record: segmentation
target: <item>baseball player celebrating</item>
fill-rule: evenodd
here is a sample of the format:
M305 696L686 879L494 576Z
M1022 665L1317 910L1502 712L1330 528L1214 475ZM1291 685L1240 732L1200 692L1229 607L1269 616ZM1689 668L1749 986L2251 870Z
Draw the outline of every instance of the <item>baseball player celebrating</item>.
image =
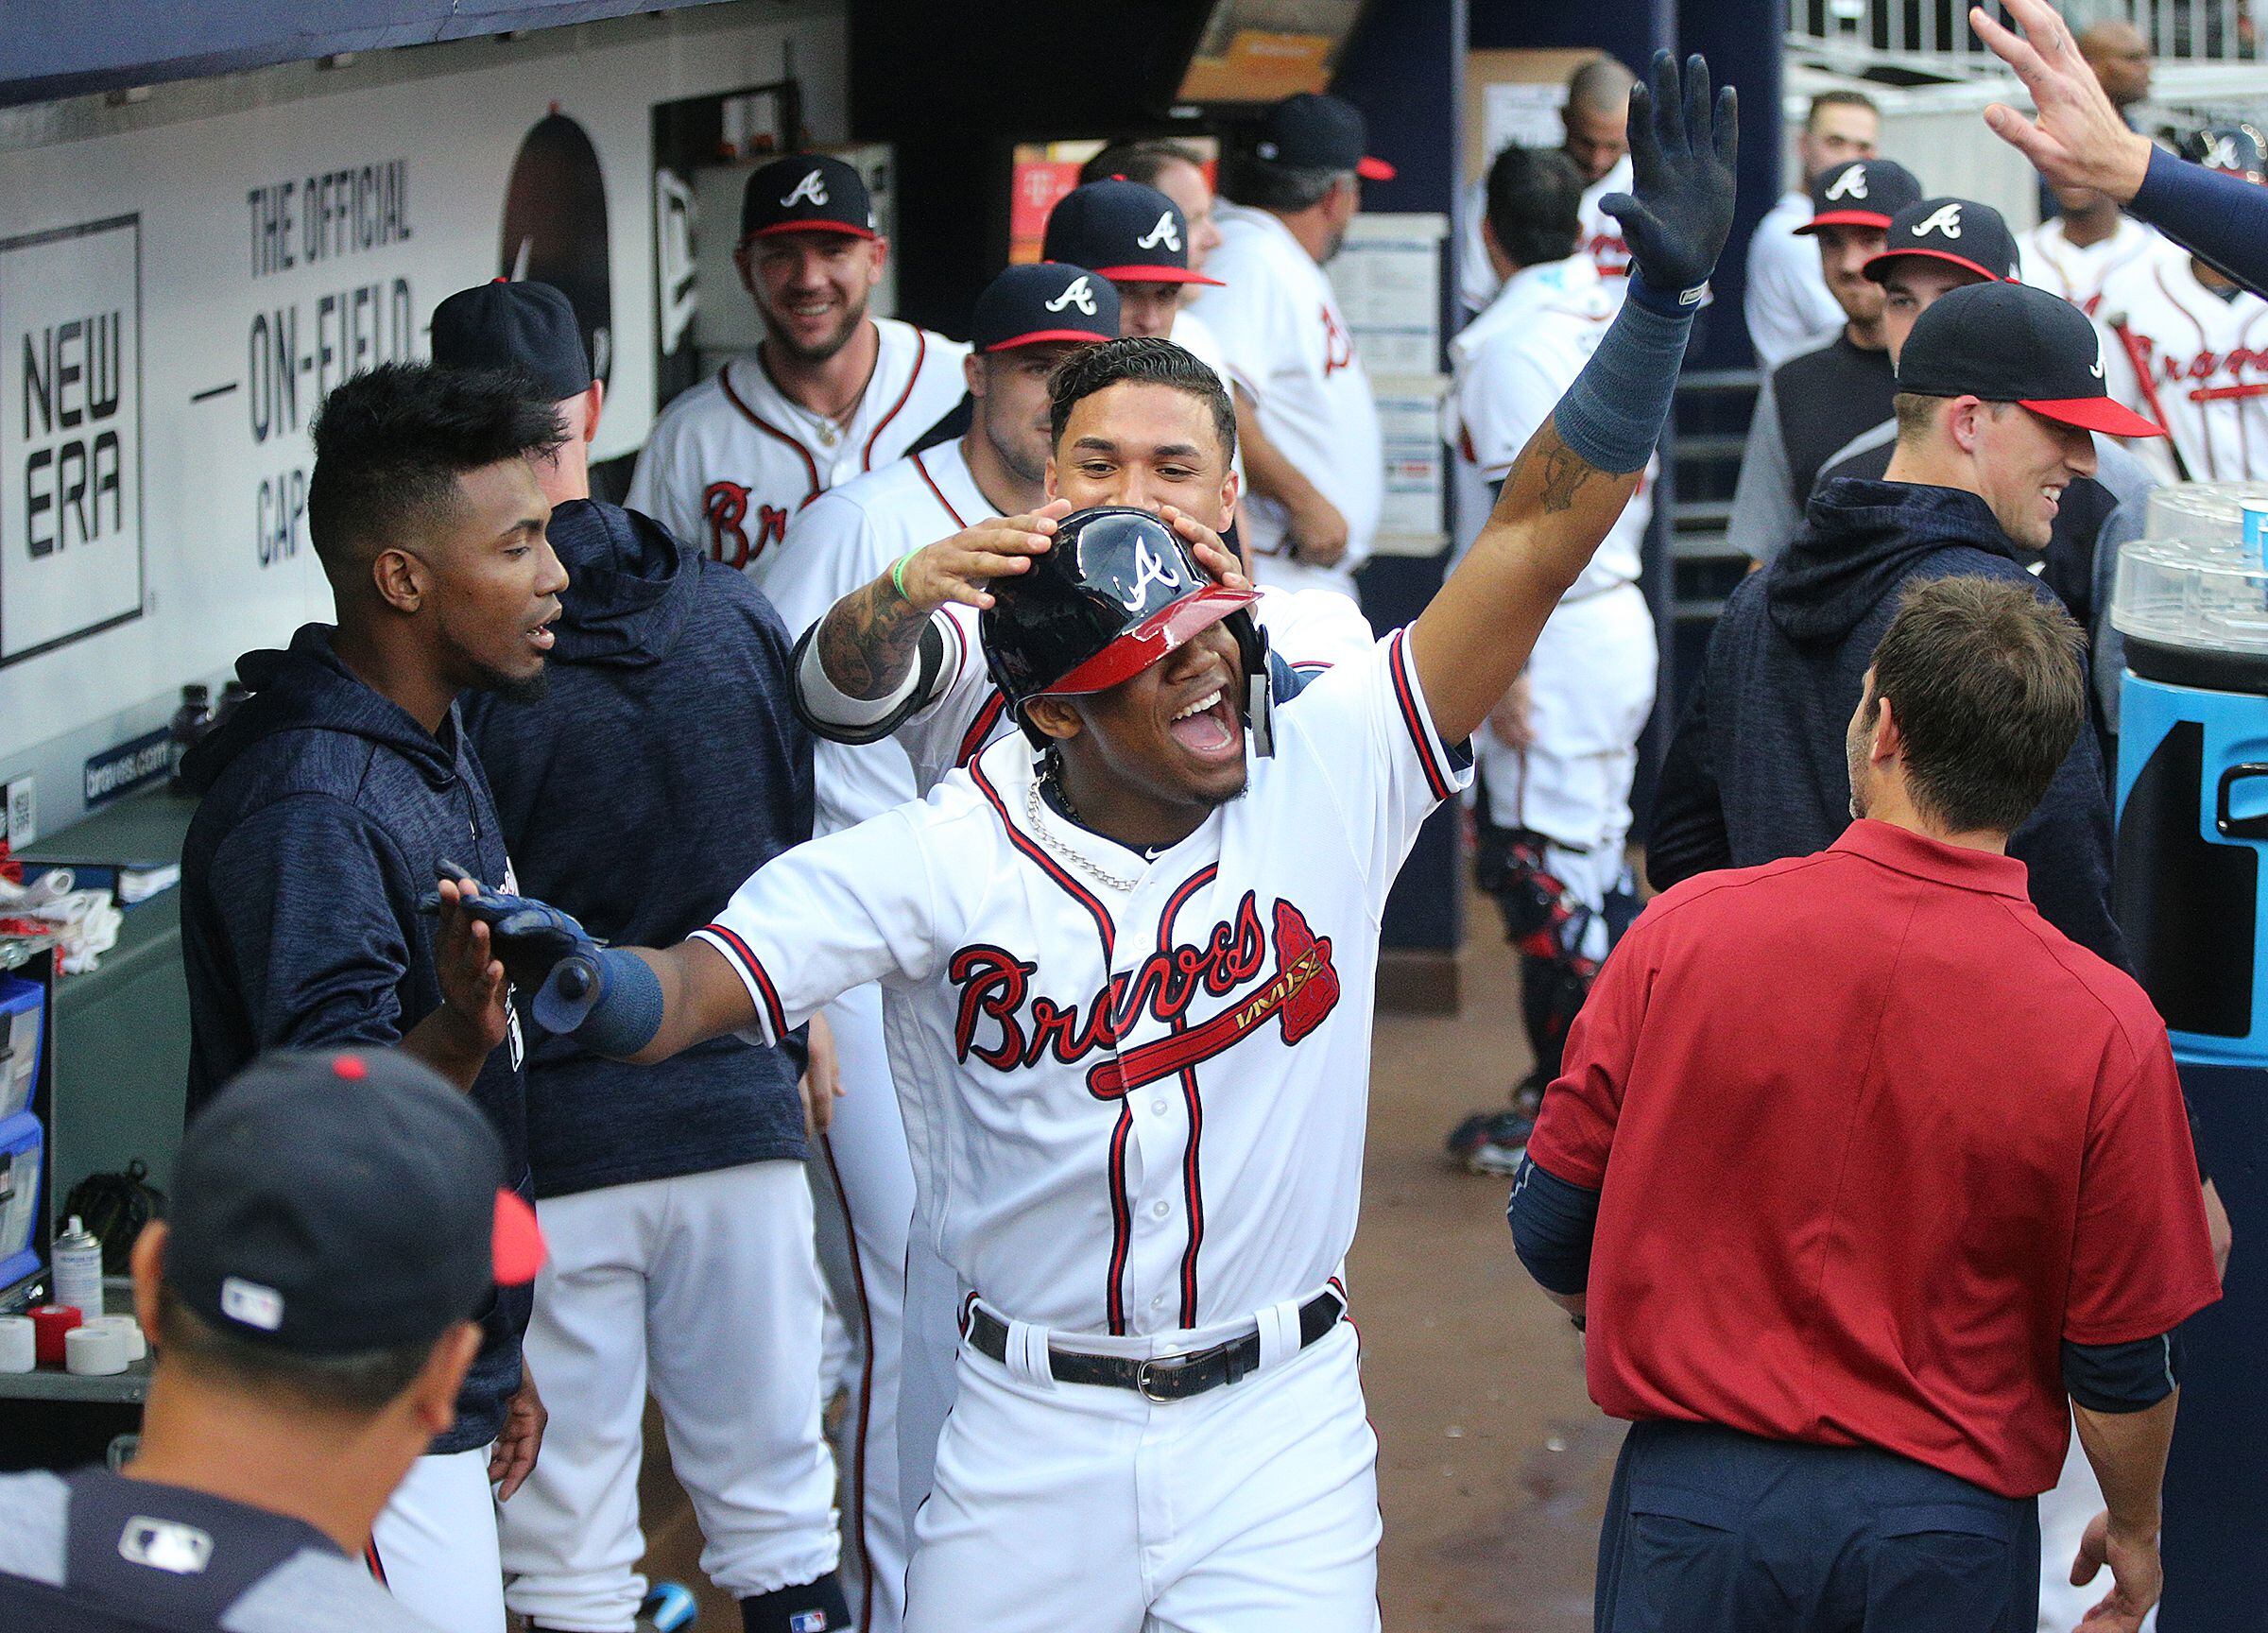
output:
M790 543L767 586L791 633L814 625L836 600L932 539L1041 505L1047 458L1048 373L1067 353L1115 335L1121 317L1113 284L1074 265L1010 266L989 284L974 307L965 372L973 410L970 429L954 441L920 451L820 496L791 525ZM848 1502L866 1562L862 1633L893 1633L899 1623L911 1506L901 1504L897 1459L901 1321L914 1184L884 1040L879 989L869 984L846 992L826 1007L847 1094L820 1139L825 1182L836 1192L856 1263L855 1286L836 1298L862 1329L863 1370L853 1396ZM844 829L917 796L903 750L855 729L817 747L818 833Z
M2171 470L2160 467L2160 475L2180 480L2243 480L2268 476L2268 301L2241 287L2168 239L2157 249L2105 280L2097 316L2110 336L2104 361L2113 396L2166 428ZM2247 124L2201 131L2195 141L2201 164L2257 185L2268 180L2268 160L2259 132ZM2147 461L2161 458L2154 445L2137 447Z
M1060 519L1074 507L1187 507L1195 552L1208 571L1244 586L1232 556L1214 552L1206 529L1227 529L1237 492L1228 448L1234 416L1220 377L1175 343L1137 336L1091 348L1063 366L1051 388L1065 403L1129 386L1167 413L1141 422L1114 415L1109 459L1076 460L1060 442L1026 517L1002 524L981 524L895 559L864 587L842 598L806 636L796 672L799 707L819 736L869 744L885 731L911 757L919 794L1018 728L984 660L976 612L993 543L1041 518ZM931 1488L936 1441L954 1394L957 1281L934 1249L934 1233L917 1229L904 1254L904 1313L896 1403L898 1473L903 1512L915 1512ZM1278 701L1289 698L1317 672L1368 653L1373 632L1351 599L1332 591L1265 589L1253 606L1254 616L1268 637L1271 683Z
M677 397L660 418L637 463L627 505L660 521L679 537L704 543L712 557L766 582L792 517L829 488L902 456L961 397L963 346L912 325L868 316L868 303L885 265L888 243L875 232L868 190L852 165L822 155L791 155L754 170L746 183L735 265L765 322L766 337L753 352L727 362L715 378Z
M537 1018L605 1054L652 1060L727 1031L772 1038L852 984L880 979L894 1074L936 1122L909 1128L924 1227L968 1288L960 1382L908 1579L911 1629L1375 1628L1376 1470L1339 1276L1358 1200L1379 913L1420 822L1467 778L1460 742L1494 705L1631 494L1661 430L1700 290L1730 227L1735 118L1695 58L1681 75L1665 52L1630 108L1638 197L1614 200L1636 263L1626 308L1508 479L1489 527L1421 617L1273 710L1250 590L1208 581L1184 541L1210 530L1125 507L999 527L982 613L987 654L1022 726L919 803L800 847L759 870L712 926L666 951L599 948L541 904L477 898L508 967L538 987ZM1198 411L1181 395L1129 381L1056 407L1072 459L1104 466L1128 427Z

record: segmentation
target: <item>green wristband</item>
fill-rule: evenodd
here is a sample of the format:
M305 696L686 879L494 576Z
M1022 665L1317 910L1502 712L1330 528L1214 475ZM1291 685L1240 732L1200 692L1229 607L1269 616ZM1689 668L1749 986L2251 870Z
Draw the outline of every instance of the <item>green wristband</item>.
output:
M911 601L903 581L903 569L920 551L917 549L908 552L895 562L890 570L889 576L894 589L902 600Z

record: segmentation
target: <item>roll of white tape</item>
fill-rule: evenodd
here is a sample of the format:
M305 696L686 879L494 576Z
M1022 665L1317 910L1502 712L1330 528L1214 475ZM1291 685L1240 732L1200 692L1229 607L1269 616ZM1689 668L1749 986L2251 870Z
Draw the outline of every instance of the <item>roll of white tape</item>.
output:
M34 1326L28 1317L18 1315L0 1316L0 1373L26 1373L34 1370L36 1355Z
M116 1328L121 1332L127 1347L127 1356L129 1363L144 1359L147 1352L146 1338L135 1317L129 1315L106 1315L97 1318L91 1324Z
M65 1333L66 1370L73 1375L106 1376L124 1372L128 1365L128 1344L125 1334L115 1326L107 1323L82 1324Z

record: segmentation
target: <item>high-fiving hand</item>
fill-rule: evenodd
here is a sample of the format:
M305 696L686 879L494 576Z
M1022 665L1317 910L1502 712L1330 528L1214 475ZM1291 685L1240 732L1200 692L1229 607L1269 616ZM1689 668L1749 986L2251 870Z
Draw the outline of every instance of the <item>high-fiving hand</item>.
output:
M1671 53L1661 50L1653 59L1650 83L1632 88L1627 130L1634 172L1634 194L1609 194L1600 206L1622 225L1636 270L1652 289L1674 299L1696 290L1708 280L1729 233L1734 205L1734 169L1737 153L1737 96L1729 86L1712 95L1708 66L1698 54L1688 59L1681 73Z

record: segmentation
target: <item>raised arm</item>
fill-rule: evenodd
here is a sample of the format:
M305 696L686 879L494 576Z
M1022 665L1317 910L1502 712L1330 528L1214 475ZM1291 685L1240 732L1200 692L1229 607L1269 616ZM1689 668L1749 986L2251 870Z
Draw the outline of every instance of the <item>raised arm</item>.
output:
M1634 258L1627 299L1592 358L1522 452L1473 548L1412 627L1408 645L1438 733L1447 742L1460 741L1484 719L1524 665L1546 618L1587 564L1634 492L1665 422L1692 319L1731 224L1736 134L1734 93L1727 87L1712 100L1707 66L1697 55L1683 69L1664 51L1653 61L1652 85L1633 88L1628 120L1637 194L1609 196L1602 204L1623 226Z

